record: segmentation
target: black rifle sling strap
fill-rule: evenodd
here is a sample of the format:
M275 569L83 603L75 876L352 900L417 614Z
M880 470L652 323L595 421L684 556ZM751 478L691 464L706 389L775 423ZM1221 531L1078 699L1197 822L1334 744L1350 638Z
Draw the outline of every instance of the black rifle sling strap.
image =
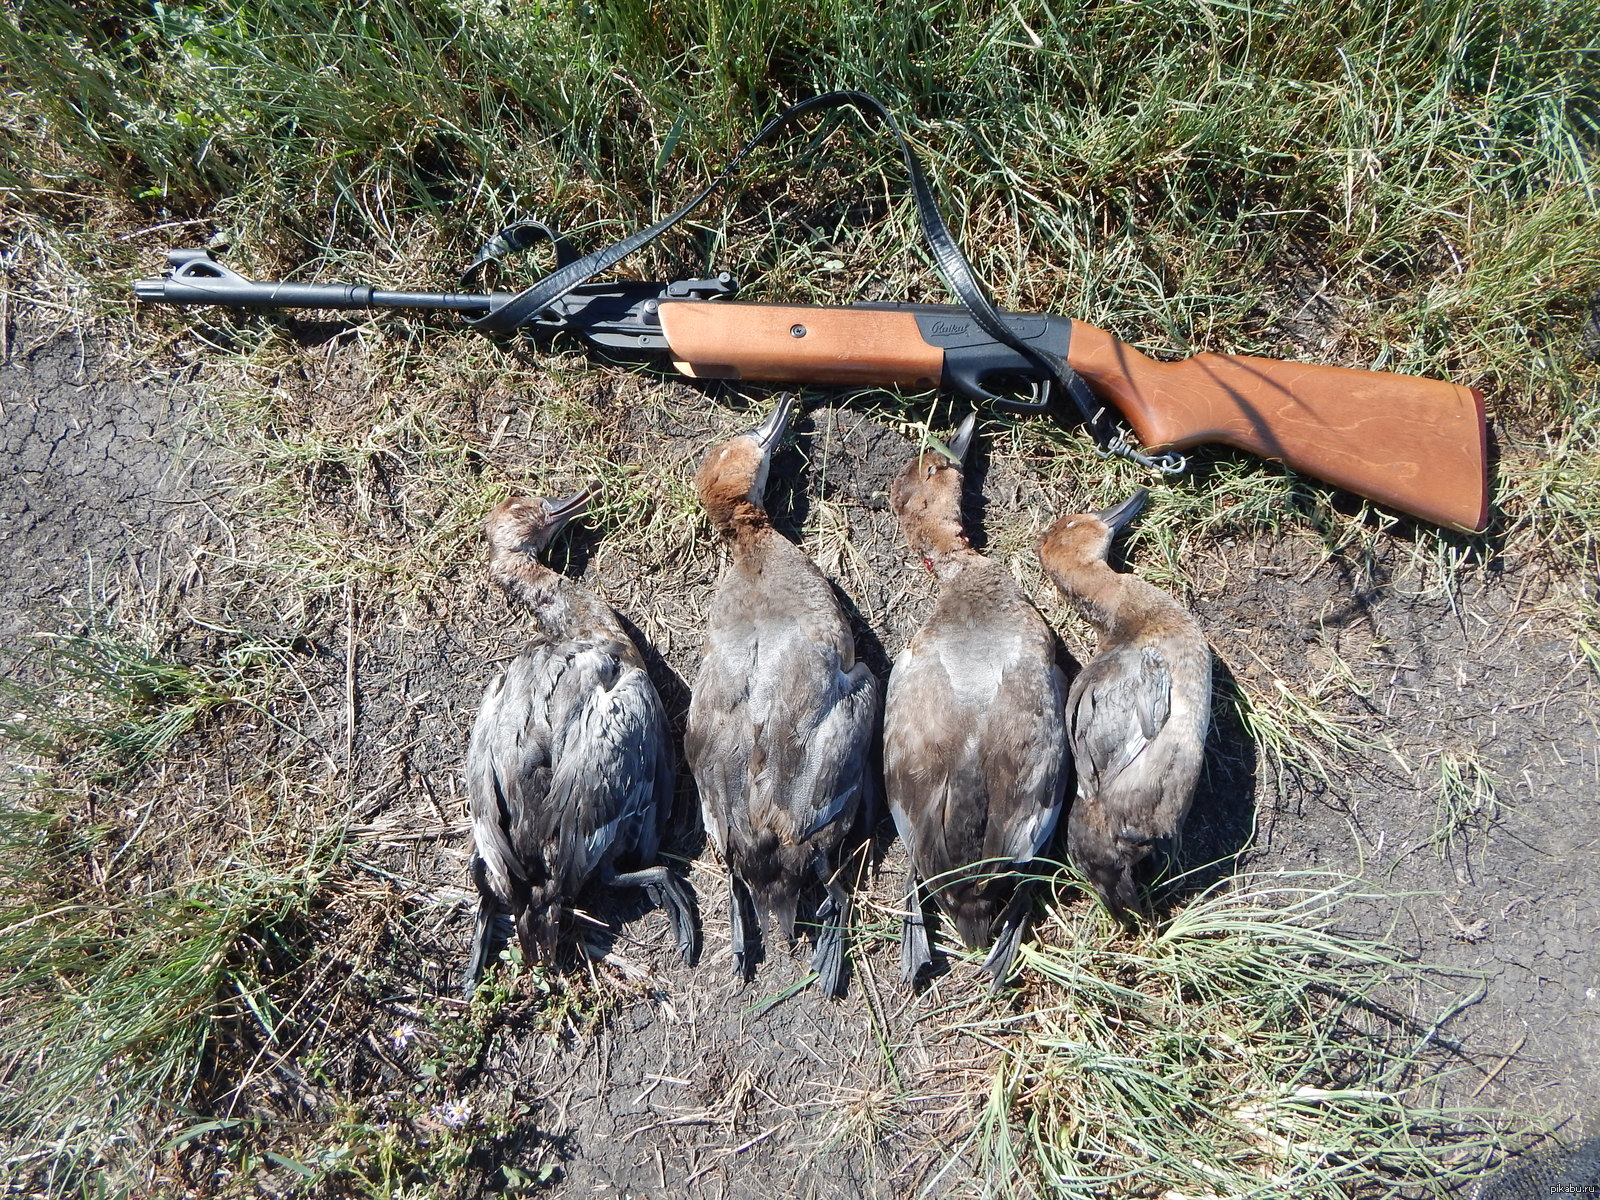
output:
M460 274L460 286L465 292L479 288L479 277L487 264L527 249L541 240L550 242L555 252L557 268L562 268L575 261L575 256L569 243L542 222L523 219L503 228L482 246L473 260Z
M472 324L487 334L506 335L534 319L569 291L607 270L678 223L720 188L751 152L779 130L807 112L850 106L867 116L877 116L895 137L905 164L920 224L941 275L981 329L989 336L1035 364L1071 397L1086 423L1103 445L1108 442L1111 432L1099 403L1063 357L1026 343L1014 333L975 276L974 270L945 223L917 157L888 109L876 98L861 91L836 91L803 100L768 121L715 178L675 212L660 221L613 244L565 264ZM525 248L534 239L512 235L524 226L556 240L545 228L525 221L503 231L485 245L467 271L472 272L509 251ZM1013 400L1009 402L1023 407L1042 408L1047 401L1036 397L1033 401Z

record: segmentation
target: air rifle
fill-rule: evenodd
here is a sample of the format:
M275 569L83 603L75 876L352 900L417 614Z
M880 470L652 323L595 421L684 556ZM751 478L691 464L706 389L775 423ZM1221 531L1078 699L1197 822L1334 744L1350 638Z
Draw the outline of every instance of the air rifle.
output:
M993 339L964 307L870 302L834 308L736 302L737 283L726 275L673 282L593 282L577 285L519 321L519 328L569 333L606 354L626 358L666 357L686 377L786 383L947 389L976 403L1018 404L1017 391L1032 393L1020 407L1044 408L1048 381L1038 367L1040 350L1066 363L1100 399L1116 407L1148 452L1179 451L1209 442L1238 447L1439 525L1478 533L1488 522L1484 401L1478 390L1428 378L1207 352L1174 362L1156 361L1099 328L1065 316L1001 314L1022 351ZM256 309L398 309L447 311L478 318L505 308L518 293L386 291L363 285L253 282L227 269L203 250L171 250L167 276L134 283L140 301Z

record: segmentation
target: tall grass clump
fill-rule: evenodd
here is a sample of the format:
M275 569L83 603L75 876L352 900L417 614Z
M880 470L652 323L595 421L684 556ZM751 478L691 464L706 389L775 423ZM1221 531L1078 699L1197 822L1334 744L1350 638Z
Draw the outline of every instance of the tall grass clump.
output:
M0 739L40 757L70 763L72 773L92 785L112 784L131 775L164 753L174 741L216 711L260 694L281 652L269 645L253 644L223 648L214 660L201 663L183 661L166 652L149 634L131 634L98 613L82 629L38 635L32 653L13 665L13 676L0 679Z
M971 1028L1000 1051L991 1087L971 1142L998 1194L1089 1200L1126 1196L1339 1200L1358 1195L1446 1196L1481 1173L1502 1139L1490 1114L1442 1107L1434 1097L1438 1074L1459 1065L1439 1026L1462 1002L1449 985L1462 983L1409 960L1374 939L1340 932L1355 904L1382 902L1353 881L1312 875L1254 875L1205 893L1175 915L1126 939L1107 940L1102 914L1086 905L1054 907L1044 939L1021 950L1030 1003L1022 1014L992 1018Z
M42 639L38 653L10 667L0 732L10 760L0 783L0 1136L11 1180L48 1195L120 1187L188 1105L223 1102L242 1065L240 1048L270 1045L279 1037L281 981L303 966L312 914L336 838L287 835L267 820L240 836L218 814L200 811L205 790L192 785L207 763L178 756L183 737L235 707L265 713L280 652L268 645L219 650L204 664L187 663L137 631L99 615L77 631ZM151 773L176 761L187 786L157 783Z
M89 862L116 854L109 830L77 828L37 812L11 810L0 816L0 986L6 998L0 1002L0 1134L20 1175L48 1193L75 1191L90 1179L129 1179L192 1104L224 1098L233 1068L216 1072L218 1051L236 1039L250 1046L274 1043L283 1020L276 977L297 968L307 951L306 925L322 875L311 858L297 870L270 865L274 851L245 846L215 863L209 873L156 888L141 887L131 870L115 871L104 888L70 883Z

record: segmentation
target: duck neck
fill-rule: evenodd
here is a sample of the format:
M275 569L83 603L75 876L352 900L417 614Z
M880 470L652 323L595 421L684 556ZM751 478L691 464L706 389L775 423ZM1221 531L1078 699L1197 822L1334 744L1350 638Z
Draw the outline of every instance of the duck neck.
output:
M987 561L982 554L970 547L958 527L954 540L941 546L926 545L923 563L942 583L948 582L970 566Z
M921 558L924 566L944 580L974 558L981 558L972 549L964 532L957 507L957 492L944 496L937 496L920 511L900 512L900 518L906 531L908 543Z
M773 530L770 517L762 506L747 497L741 497L727 506L711 513L712 520L724 539L732 544L736 552L753 547Z
M510 595L536 609L563 581L559 574L539 561L534 555L515 549L496 549L491 554L490 577Z
M1116 572L1104 561L1092 560L1052 574L1063 592L1079 613L1104 636L1119 633L1129 618L1129 584L1132 577Z
M573 602L574 589L566 578L542 563L532 554L514 550L495 550L491 555L490 575L509 595L527 607L539 629L548 637L559 638L569 635L576 624L582 624Z

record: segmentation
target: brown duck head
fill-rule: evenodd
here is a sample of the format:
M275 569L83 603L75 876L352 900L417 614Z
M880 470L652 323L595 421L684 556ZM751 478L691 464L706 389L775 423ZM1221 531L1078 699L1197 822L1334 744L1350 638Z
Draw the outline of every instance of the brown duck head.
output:
M1105 562L1113 541L1140 512L1148 499L1148 489L1140 488L1125 501L1095 513L1078 513L1061 516L1038 542L1037 550L1044 569L1062 586L1079 572L1093 565Z
M591 484L566 499L552 500L531 496L514 496L498 504L485 520L484 531L493 554L520 553L537 558L545 549L567 522L584 511L599 489L598 484Z
M914 458L890 485L890 501L911 549L931 571L938 562L969 546L962 527L960 510L963 484L963 468L973 440L976 413L969 415L945 446L936 445Z
M784 395L763 422L754 429L712 448L703 459L696 475L696 486L701 502L713 524L724 536L737 537L741 531L751 531L768 526L763 498L773 451L785 432L795 404L793 395Z

